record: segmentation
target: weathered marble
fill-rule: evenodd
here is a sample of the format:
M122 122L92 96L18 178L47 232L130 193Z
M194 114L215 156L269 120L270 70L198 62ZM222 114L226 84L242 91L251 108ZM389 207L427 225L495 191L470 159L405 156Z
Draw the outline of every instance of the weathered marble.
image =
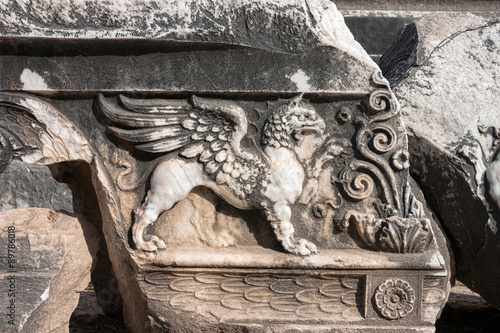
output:
M0 197L0 211L12 209L33 207L48 208L55 210L64 210L71 213L73 209L72 195L70 190L66 184L56 182L52 177L49 168L25 163L14 161L5 172L0 174L0 182L2 190L4 194Z
M450 239L456 258L456 277L477 292L492 305L500 307L500 287L496 262L500 253L500 240L498 230L499 214L497 157L500 122L498 106L500 67L499 44L500 19L498 15L477 15L473 14L453 15L442 14L427 16L405 27L398 40L382 58L381 65L400 101L403 118L408 129L412 171L419 182Z
M1 244L5 246L5 254L1 261L2 267L1 280L4 287L0 297L3 307L0 328L2 332L69 332L69 319L79 300L79 292L85 289L90 281L90 274L95 264L99 241L99 236L95 228L82 217L68 215L41 208L22 209L10 210L0 213Z
M14 158L51 166L57 178L59 166L73 165L68 181L76 202L75 210L102 227L123 301L124 318L131 332L246 331L329 330L390 331L431 331L449 291L450 259L443 236L410 179L406 132L400 117L398 103L377 66L352 37L335 6L331 1L187 1L148 2L154 9L135 1L122 5L112 2L81 5L88 11L69 11L76 3L69 1L55 13L51 8L19 6L16 15L25 21L4 20L3 52L0 57L7 79L2 77L1 112L12 114L13 127L0 133L5 148L0 156L5 167ZM14 129L21 119L35 130L26 135ZM53 38L50 52L35 37L49 35ZM90 15L97 8L107 15ZM57 20L57 28L46 23Z

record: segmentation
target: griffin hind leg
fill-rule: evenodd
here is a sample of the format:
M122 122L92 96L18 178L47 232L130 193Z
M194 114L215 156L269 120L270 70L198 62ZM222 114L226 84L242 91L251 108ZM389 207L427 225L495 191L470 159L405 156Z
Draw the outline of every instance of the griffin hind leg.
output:
M159 209L159 208L148 204L151 195L151 191L149 191L145 203L139 208L134 211L135 221L132 231L133 236L133 240L135 244L137 249L150 252L154 252L158 249L165 249L166 247L165 243L160 239L156 236L151 236L149 241L144 241L144 232L146 227L157 220L163 209Z
M148 242L144 238L144 234L145 230L148 226L156 221L161 213L170 209L179 201L183 200L194 187L203 184L201 173L202 169L198 164L190 163L185 163L179 160L175 159L160 164L154 172L151 178L151 189L148 194L144 203L141 207L135 210L135 222L132 229L133 240L137 249L150 252L154 252L158 249L166 249L165 242L155 235L150 236Z
M314 244L304 239L300 239L296 240L294 237L294 227L290 221L291 217L291 207L285 202L278 202L270 209L265 209L265 215L270 222L276 237L281 243L285 250L293 254L298 254L304 256L309 255L312 253L317 253L317 248Z

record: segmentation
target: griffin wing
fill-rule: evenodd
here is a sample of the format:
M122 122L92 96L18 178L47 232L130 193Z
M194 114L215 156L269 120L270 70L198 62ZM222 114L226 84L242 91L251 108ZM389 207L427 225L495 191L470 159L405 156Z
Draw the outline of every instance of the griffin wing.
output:
M103 112L106 116L116 126L109 126L110 130L119 138L134 145L137 149L152 153L166 153L178 150L180 155L188 159L197 158L199 162L203 164L205 172L220 184L229 182L229 178L236 179L241 177L246 181L259 171L249 167L252 163L263 164L261 160L249 163L249 154L240 151L240 143L247 131L248 121L244 110L234 102L201 98L193 95L190 103L184 100L149 99L148 100L132 99L120 96L120 101L123 107L110 102L100 94L98 101Z

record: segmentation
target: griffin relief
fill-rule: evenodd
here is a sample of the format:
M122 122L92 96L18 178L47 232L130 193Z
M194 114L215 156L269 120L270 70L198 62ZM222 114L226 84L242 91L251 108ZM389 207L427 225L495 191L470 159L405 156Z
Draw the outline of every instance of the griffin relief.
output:
M326 123L317 113L312 105L302 100L302 95L297 96L272 112L265 122L261 132L260 149L241 148L241 140L247 134L248 120L244 109L233 101L200 98L193 95L189 102L184 100L135 100L120 96L122 106L110 102L100 95L99 104L104 113L115 125L109 127L115 136L134 145L136 149L151 153L173 153L171 157L159 164L151 175L150 188L143 205L135 210L135 218L132 230L133 241L137 249L152 252L166 248L165 242L155 235L145 240L145 228L154 223L162 212L170 209L189 194L192 189L198 186L208 187L224 200L235 207L245 210L257 209L262 211L272 227L276 237L286 251L293 254L306 255L317 252L316 246L307 240L294 238L291 207L302 194L307 170L303 169L306 163L298 155L299 144L304 136L312 135L323 137Z

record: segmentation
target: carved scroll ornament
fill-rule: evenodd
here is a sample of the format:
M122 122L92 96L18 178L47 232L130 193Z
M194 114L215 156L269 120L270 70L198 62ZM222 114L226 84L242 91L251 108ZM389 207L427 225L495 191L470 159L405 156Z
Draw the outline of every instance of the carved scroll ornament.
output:
M423 253L434 245L434 238L430 221L425 215L422 204L415 198L408 183L409 154L406 148L406 142L397 136L402 134L395 130L391 122L399 111L399 106L395 98L389 89L387 82L379 72L375 72L372 78L374 84L380 88L373 91L360 107L363 115L352 120L353 125L357 128L355 136L355 148L363 158L351 160L333 181L341 185L346 196L355 201L362 201L371 199L372 207L376 213L369 213L356 210L348 210L341 223L341 228L346 229L352 222L363 242L371 248L377 250L400 253ZM346 115L342 115L342 119L346 119Z

